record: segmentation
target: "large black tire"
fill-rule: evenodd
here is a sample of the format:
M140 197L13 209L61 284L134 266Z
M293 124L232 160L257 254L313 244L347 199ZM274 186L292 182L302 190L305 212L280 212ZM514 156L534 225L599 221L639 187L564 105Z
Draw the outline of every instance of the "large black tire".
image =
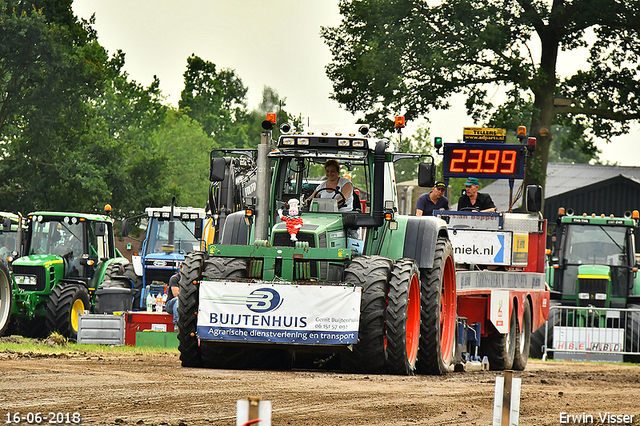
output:
M415 372L420 331L420 274L418 266L413 259L400 259L392 270L389 282L388 301L386 316L387 362L387 370L389 374L406 375L413 375Z
M11 275L7 265L4 261L0 260L0 336L5 335L10 323L12 303L13 302L12 285Z
M208 341L202 341L202 361L204 366L208 368L225 369L243 369L260 368L255 363L254 353L250 348L227 345L223 343ZM203 278L214 279L237 279L246 278L247 274L247 260L239 258L228 258L214 257L206 260L203 272ZM265 353L265 360L270 358L270 353Z
M637 310L637 312L627 312L627 316L625 328L625 351L628 351L638 353L640 352L640 305L634 304L630 304L626 307L629 309ZM640 355L624 355L623 358L624 362L636 363L640 363Z
M491 336L482 339L480 350L481 356L487 356L491 370L507 370L513 367L516 352L517 330L517 319L516 310L514 307L511 313L509 329L508 333Z
M103 281L99 286L99 288L121 288L130 289L132 288L131 283L133 283L134 296L133 305L133 310L142 308L141 304L141 297L143 285L142 277L138 276L135 272L134 267L132 263L115 263L115 262L108 265L105 271L105 276Z
M538 359L542 359L544 352L544 345L548 348L552 346L553 342L553 332L554 326L558 326L561 322L562 310L551 310L552 307L561 305L562 304L558 301L551 300L550 303L550 310L549 314L550 316L547 322L545 323L532 333L530 352L530 357ZM553 359L554 352L547 352L547 359ZM547 340L545 343L545 329L549 327Z
M358 341L352 350L341 352L340 356L342 369L346 372L353 373L369 373L374 374L386 372L385 323L385 317L388 283L390 276L392 260L378 256L362 256L355 258L345 269L345 281L362 287Z
M90 301L87 289L81 285L61 283L54 287L48 301L46 312L46 328L48 332L57 331L64 336L72 340L77 340L78 326L78 312L82 312L90 309Z
M421 289L421 321L417 369L418 373L441 375L450 371L455 363L456 327L456 296L455 269L451 242L443 238L439 238L436 245L433 267L429 269L421 269L420 273Z
M179 283L180 289L178 295L178 334L180 357L183 367L199 367L202 365L199 341L197 335L197 320L199 296L199 285L204 265L205 254L201 252L194 252L186 255L180 270L180 278Z
M517 370L521 371L525 369L528 361L531 344L532 315L531 306L528 300L525 299L521 331L517 333L515 355L513 365L513 370Z

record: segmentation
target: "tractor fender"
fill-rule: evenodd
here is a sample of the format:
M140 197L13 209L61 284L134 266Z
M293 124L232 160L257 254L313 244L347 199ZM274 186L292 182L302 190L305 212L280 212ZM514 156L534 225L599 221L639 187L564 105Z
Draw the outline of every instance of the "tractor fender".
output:
M419 268L432 268L434 259L436 245L438 238L448 238L447 223L443 220L433 216L409 216L407 219L404 238L403 257L413 259L417 261Z
M226 218L220 239L222 245L246 245L248 241L249 227L245 222L245 211L243 210L229 214Z

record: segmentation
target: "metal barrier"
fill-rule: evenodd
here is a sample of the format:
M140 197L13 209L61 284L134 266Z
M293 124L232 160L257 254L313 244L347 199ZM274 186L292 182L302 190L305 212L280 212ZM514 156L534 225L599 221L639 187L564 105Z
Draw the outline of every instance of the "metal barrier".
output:
M596 308L592 307L558 306L551 306L549 312L549 319L545 324L545 344L543 348L543 362L551 352L554 358L559 359L598 361L624 361L640 362L640 309Z

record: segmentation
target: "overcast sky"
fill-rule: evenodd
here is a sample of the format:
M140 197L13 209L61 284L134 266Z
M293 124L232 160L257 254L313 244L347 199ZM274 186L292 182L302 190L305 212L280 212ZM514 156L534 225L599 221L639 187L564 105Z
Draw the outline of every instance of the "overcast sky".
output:
M263 87L268 86L276 90L280 96L287 99L287 108L291 113L300 114L312 123L353 123L355 118L328 97L333 89L324 68L331 60L329 49L319 35L321 26L335 26L340 24L337 0L73 0L73 9L76 15L87 19L95 13L99 41L111 54L119 49L126 53L125 69L131 78L147 86L156 74L160 80L160 87L168 102L176 106L182 89L187 57L193 54L216 64L217 69L233 69L248 88L249 108L255 108L261 99ZM431 136L443 136L445 142L461 139L462 127L475 125L465 114L461 98L450 111L429 113ZM615 139L611 144L597 144L603 151L601 159L627 166L640 166L640 127L635 125L633 134ZM415 128L415 124L406 128L410 132Z

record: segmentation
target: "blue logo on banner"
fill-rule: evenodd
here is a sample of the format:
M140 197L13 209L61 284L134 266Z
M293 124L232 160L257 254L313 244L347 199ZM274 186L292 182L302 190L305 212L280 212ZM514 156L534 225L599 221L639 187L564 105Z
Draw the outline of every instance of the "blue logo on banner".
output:
M260 288L250 293L246 300L246 305L248 309L254 312L261 313L269 312L278 308L283 300L278 292L271 288Z
M497 235L500 244L500 248L493 260L495 262L503 262L504 258L504 235Z

